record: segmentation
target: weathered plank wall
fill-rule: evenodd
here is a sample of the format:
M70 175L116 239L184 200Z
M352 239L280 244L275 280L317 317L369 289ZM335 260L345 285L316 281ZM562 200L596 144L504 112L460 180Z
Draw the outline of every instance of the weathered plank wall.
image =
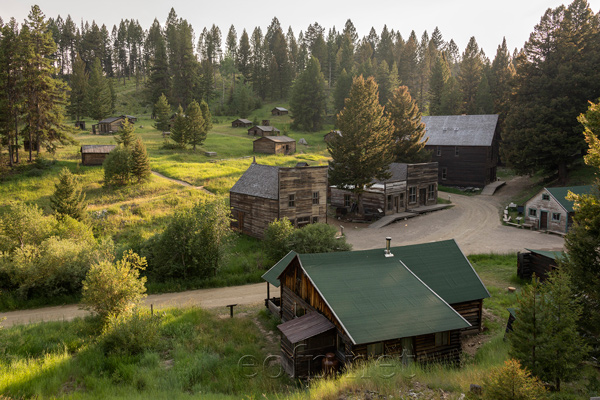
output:
M543 229L541 225L542 212L546 212L547 228L543 230L566 233L567 231L568 216L564 208L557 202L555 198L551 196L549 192L544 189L525 203L525 221L532 224L538 229ZM558 221L553 221L552 218L553 213L558 213L560 216ZM536 216L530 216L530 209L536 209ZM543 199L544 194L548 196L548 200Z
M234 228L239 221L242 220L242 226L236 226L239 230L248 235L260 238L264 237L264 232L270 222L278 218L278 201L276 200L263 198L230 192L230 205L232 209L233 218L237 221L233 224ZM242 212L242 216L238 215Z
M432 160L439 163L438 183L445 185L467 187L471 186L478 187L482 187L496 180L497 153L494 149L494 146L426 146L424 147L432 152ZM446 179L442 178L443 168L446 168ZM438 147L440 150L440 155L438 155ZM458 155L455 154L458 148Z
M416 201L413 203L409 203L409 206L422 205L432 205L437 204L437 198L438 162L432 162L430 163L408 164L407 167L407 183L406 198L409 199L409 192L411 187L415 187L417 195ZM430 199L429 191L430 185L433 185L434 190ZM423 199L423 193L425 194Z
M96 153L82 153L82 165L92 166L93 165L102 165L107 155L108 154Z
M473 326L471 327L465 328L460 331L464 334L475 334L480 332L482 328L482 309L483 299L453 304L449 305Z
M287 217L290 220L296 221L297 226L297 218L309 218L310 222L326 222L327 194L327 166L322 167L305 167L279 168L279 218ZM318 204L313 204L313 194L318 192ZM294 205L290 207L289 200L290 195L294 195Z

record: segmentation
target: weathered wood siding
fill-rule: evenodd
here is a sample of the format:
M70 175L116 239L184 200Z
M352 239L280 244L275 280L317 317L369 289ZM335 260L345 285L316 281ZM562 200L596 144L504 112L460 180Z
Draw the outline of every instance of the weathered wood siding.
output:
M232 123L232 127L248 127L252 126L252 123L246 123L239 121L233 121Z
M447 345L435 345L435 334L428 334L415 337L414 344L415 357L417 361L426 363L436 361L452 363L460 363L461 347L461 330L454 330L449 332L449 341Z
M438 162L432 162L430 163L408 164L407 167L407 179L406 198L409 199L410 188L416 188L416 201L412 203L408 202L408 208L423 205L433 205L437 204L437 197L438 190L437 186L438 174ZM431 196L429 190L431 185L433 185L433 190Z
M517 275L522 279L531 279L534 273L538 279L543 282L547 279L549 273L557 268L557 262L553 259L536 253L529 252L525 253L518 253L517 270Z
M116 132L121 129L122 125L123 125L124 119L119 119L110 123L99 123L98 125L98 129L100 133L109 133Z
M309 218L309 223L326 221L327 195L327 166L321 167L305 167L279 168L279 218L287 217L291 221L295 221L295 225L298 225L298 218ZM313 198L314 193L318 193L318 203L314 205ZM290 207L290 195L294 195L294 204Z
M480 300L475 300L461 303L451 304L450 306L472 325L472 327L462 329L461 332L464 334L475 334L480 332L482 328L482 309L483 299L478 299Z
M538 194L526 202L525 207L525 219L526 223L530 223L538 229L562 233L566 233L569 219L566 211L547 190L543 189ZM547 228L542 227L542 212L546 212ZM551 220L554 213L560 214L559 220L555 221ZM536 216L531 216L529 211L533 209L536 210ZM543 199L544 194L548 196L548 200Z
M263 198L230 192L230 205L232 209L232 215L234 219L232 227L237 228L244 233L258 238L262 238L269 223L278 218L278 204L277 200Z
M443 185L467 187L482 187L496 180L496 169L498 160L497 151L497 143L492 146L436 146L428 145L424 147L432 152L432 160L439 163L438 182ZM445 168L446 170L445 179L443 176Z
M251 128L248 131L248 135L259 136L277 136L279 133L279 131L264 131L256 126Z
M255 153L274 154L278 154L287 155L295 153L296 149L296 142L275 142L264 137L259 139L258 139L253 142L253 150Z
M82 153L82 165L90 166L97 165L102 165L107 155L108 154L98 153Z
M328 331L297 343L292 343L283 335L281 335L281 350L282 366L287 373L294 378L302 378L313 377L321 373L322 369L322 361L326 354L335 351L336 332L333 330Z

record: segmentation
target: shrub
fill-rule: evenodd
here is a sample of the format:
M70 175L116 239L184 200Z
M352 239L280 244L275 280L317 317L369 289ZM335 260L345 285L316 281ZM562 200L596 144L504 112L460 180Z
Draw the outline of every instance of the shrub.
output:
M146 259L131 251L126 251L122 259L113 264L105 261L92 265L83 283L82 301L82 308L90 310L107 320L110 314L116 316L129 312L135 308L145 296L146 289L145 287L146 277L140 277L140 271L146 268Z
M81 187L77 182L75 177L68 168L64 167L61 172L59 178L59 182L55 184L55 191L50 200L53 209L59 216L66 215L81 221L86 218L86 212L85 212L87 205L85 201L85 194L82 193Z
M484 386L484 398L490 400L538 400L547 399L548 395L541 381L535 377L533 377L527 369L523 368L517 360L512 359L506 361L504 365L495 369L486 380Z
M340 251L348 251L352 249L351 245L347 243L345 237L336 238L337 230L335 227L322 223L314 223L306 226L300 229L295 230L292 240L292 247L296 252L305 254L308 253L320 253Z
M274 260L278 260L285 256L290 251L292 243L292 239L294 232L294 228L289 220L285 217L282 219L278 219L270 223L265 231L264 240L263 242L267 253L270 258Z
M122 145L120 145L109 153L103 163L104 173L104 183L107 185L125 185L129 183L131 178L131 151Z
M158 344L160 336L160 316L138 311L128 314L109 315L100 340L100 344L106 354L131 355L136 355L156 348Z

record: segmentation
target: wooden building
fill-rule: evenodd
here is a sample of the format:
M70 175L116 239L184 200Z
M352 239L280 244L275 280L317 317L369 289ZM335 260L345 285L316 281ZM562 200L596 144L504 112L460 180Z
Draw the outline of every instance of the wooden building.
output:
M128 117L129 123L133 124L137 121L137 117L123 115L116 117L112 117L104 119L98 122L98 124L92 126L93 134L108 134L115 133L120 130L126 118Z
M423 139L427 141L425 146L432 154L432 161L436 161L439 165L438 180L440 184L451 186L470 187L482 187L497 180L496 171L498 160L498 115L458 115L454 116L433 116L421 117L426 129Z
M295 153L296 149L296 140L286 136L265 136L258 139L253 142L253 150L255 153L276 154L289 155Z
M389 179L382 181L374 180L372 186L366 188L362 195L363 206L368 210L381 210L387 215L405 211L420 206L437 204L438 184L438 162L410 164L400 163L391 163L389 169L391 175ZM332 206L345 209L349 212L357 201L357 195L350 191L332 186L330 197Z
M517 262L517 274L519 278L528 280L532 278L533 274L541 281L545 281L547 278L549 273L557 268L557 259L563 257L565 253L558 251L548 251L542 250L526 249L528 252L519 252Z
M294 226L301 227L310 223L326 222L327 193L327 166L315 167L297 167L287 168L257 164L253 162L248 169L230 190L230 203L233 218L232 227L251 236L262 238L265 230L270 223L277 219L288 218Z
M272 306L272 299L267 300L271 309L278 310L282 323L278 328L281 332L281 358L283 367L292 377L303 378L319 373L321 360L318 356L333 352L341 364L349 364L356 360L385 355L400 358L405 362L417 361L422 362L439 361L456 363L460 360L462 334L480 332L482 324L482 301L490 295L467 259L454 240L422 244L363 251L311 254L290 253L262 276L269 284L280 288L279 308Z
M559 187L543 189L526 202L524 209L525 215L525 223L530 224L536 229L564 234L567 233L573 222L574 208L574 202L566 199L569 192L577 194L588 194L592 192L594 186L589 185L585 186Z
M116 145L82 145L80 150L82 159L81 162L82 165L90 166L95 165L102 165L106 157L112 150L116 148Z
M342 135L341 131L337 130L331 130L331 131L324 135L324 141L327 142L331 141L334 137L338 136L342 136Z
M280 130L272 126L257 125L255 126L254 126L248 130L248 135L259 136L277 136L280 134Z
M247 119L237 119L233 121L232 122L232 127L252 127L253 125L252 121L251 121Z
M290 112L288 110L282 107L276 107L271 110L272 114L272 115L277 116L286 115Z

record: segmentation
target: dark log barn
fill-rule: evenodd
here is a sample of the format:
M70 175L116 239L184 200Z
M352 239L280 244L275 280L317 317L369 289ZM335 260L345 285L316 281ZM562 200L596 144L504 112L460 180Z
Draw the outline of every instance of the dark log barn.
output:
M526 202L524 209L525 213L525 223L530 225L536 229L564 234L567 233L573 222L573 217L575 213L574 206L574 202L566 199L569 192L580 195L592 193L593 188L590 184L585 186L544 188L534 196Z
M548 274L557 268L558 264L557 260L565 255L560 251L550 251L529 249L525 249L527 252L519 252L517 260L517 275L522 279L530 280L534 274L542 282L548 278Z
M112 150L117 147L114 145L82 145L80 151L81 151L82 161L81 160L82 165L90 166L95 165L102 165L106 157Z
M98 124L92 126L93 132L95 134L107 134L114 133L120 130L126 118L128 118L129 122L133 124L137 121L137 117L129 116L122 115L117 117L112 117L104 119L98 122Z
M277 116L287 115L289 112L288 110L282 107L276 107L271 110L272 114L272 115Z
M437 186L438 172L438 165L435 161L431 163L420 163L414 164L394 163L390 164L389 170L391 174L390 178L384 181L374 180L372 186L366 188L362 195L363 206L368 210L382 210L387 215L405 211L419 206L437 204L438 190ZM353 204L357 202L357 195L350 191L331 186L331 206L345 209L349 212Z
M237 119L233 121L232 122L232 127L252 127L253 125L252 121L245 119Z
M304 378L320 373L321 358L327 353L333 353L342 365L353 361L382 355L400 357L406 362L416 361L427 362L439 360L456 364L460 360L462 334L480 332L482 324L482 303L489 293L454 240L423 244L364 251L312 254L290 253L262 276L269 286L279 287L280 298L267 298L269 310L276 310L281 318L281 356L283 368L293 377Z
M256 153L289 155L295 153L296 149L296 143L295 139L290 138L286 136L266 136L253 141L253 151Z
M248 169L230 190L230 203L233 218L232 227L251 236L262 238L265 230L270 223L277 219L287 218L298 228L311 223L326 222L326 216L327 166L317 167L297 167L287 168L257 164L253 162Z
M259 136L276 136L280 134L280 130L272 126L269 126L258 125L254 126L248 130L248 135Z
M458 115L454 116L433 116L421 117L426 129L423 140L427 140L425 148L432 152L432 161L438 162L439 166L438 180L440 184L449 186L472 187L482 187L497 180L496 171L498 160L498 131L497 127L498 115Z
M324 141L327 142L331 141L333 139L337 136L342 136L342 135L341 131L337 130L331 130L331 131L324 135Z

